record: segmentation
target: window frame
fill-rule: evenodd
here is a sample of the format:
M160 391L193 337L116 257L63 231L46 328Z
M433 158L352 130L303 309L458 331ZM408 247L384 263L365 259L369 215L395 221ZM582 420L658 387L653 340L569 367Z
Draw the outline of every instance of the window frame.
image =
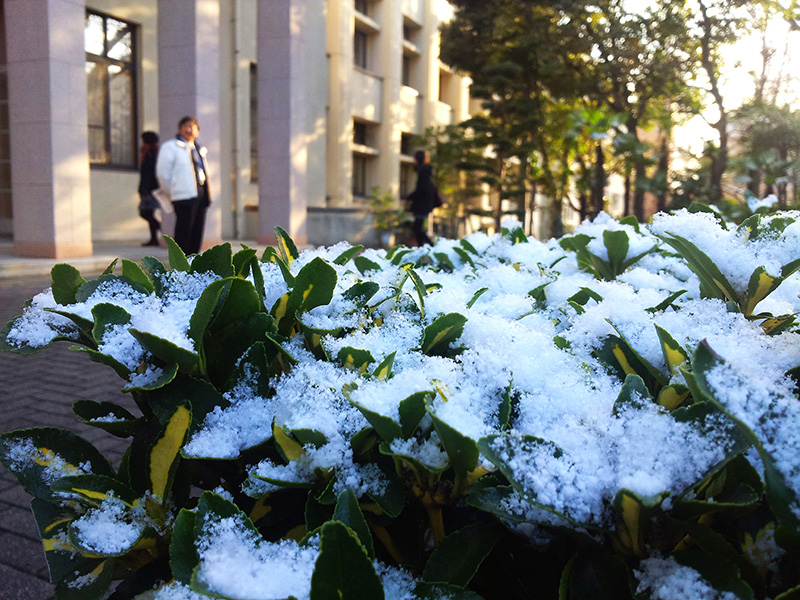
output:
M139 169L138 142L139 120L139 98L140 62L139 47L140 25L88 7L85 11L86 21L90 15L103 19L103 54L99 55L89 52L84 41L85 63L93 63L106 71L109 66L115 65L130 73L131 78L130 117L130 140L125 142L130 144L131 163L114 162L111 137L112 131L111 90L108 77L104 78L102 91L103 99L103 151L108 159L103 161L92 160L90 151L89 163L91 168L115 170L135 170ZM108 23L109 19L125 25L125 30L131 34L131 53L128 61L118 59L108 56ZM102 129L87 123L87 138L89 131ZM87 87L89 81L87 72Z
M354 30L353 41L353 62L356 67L365 70L369 70L369 34L357 28Z

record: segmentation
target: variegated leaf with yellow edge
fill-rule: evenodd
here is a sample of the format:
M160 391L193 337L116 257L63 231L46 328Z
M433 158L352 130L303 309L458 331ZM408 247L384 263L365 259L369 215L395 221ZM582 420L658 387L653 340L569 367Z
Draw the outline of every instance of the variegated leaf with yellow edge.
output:
M287 265L291 265L294 260L298 258L299 254L296 246L288 233L282 227L275 227L274 229L276 237L276 246L281 257Z
M148 471L150 486L153 495L163 500L167 498L171 488L172 480L180 458L180 450L185 440L191 424L192 416L190 406L186 404L180 404L176 409L149 452Z
M643 498L628 489L620 489L614 498L613 505L620 518L617 524L613 542L626 554L638 557L644 556L645 550L644 539L653 516L660 508L661 502L670 495L668 491L657 495Z
M0 462L16 477L27 493L37 498L56 502L61 499L51 491L50 484L63 477L90 474L105 475L113 478L116 474L108 461L94 446L84 439L71 432L54 428L37 428L16 431L0 434Z
M780 285L784 278L770 275L763 266L758 266L753 272L749 281L747 299L746 303L743 309L743 313L745 317L750 317L753 313L757 304L760 302Z
M290 461L295 461L300 459L305 453L305 449L296 441L289 436L278 423L273 423L272 432L277 448L285 460Z
M117 479L101 475L80 475L65 477L57 480L51 484L51 489L60 495L77 500L83 504L94 506L98 506L104 501L113 497L125 503L129 508L137 505L137 495L135 491Z

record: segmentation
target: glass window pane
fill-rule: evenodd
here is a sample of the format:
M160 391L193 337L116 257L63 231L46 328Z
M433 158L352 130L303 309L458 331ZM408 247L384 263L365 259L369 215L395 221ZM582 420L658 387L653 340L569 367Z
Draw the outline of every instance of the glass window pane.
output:
M109 101L110 123L111 159L112 164L135 166L132 140L136 137L133 128L133 101L134 97L132 73L128 70L121 70L117 65L108 66L109 79Z
M106 104L105 103L105 77L106 71L97 63L86 61L87 85L87 111L88 123L90 127L105 127Z
M113 59L129 62L132 60L132 35L129 31L123 35L121 31L116 36L109 33L109 45L108 56Z
M99 15L91 14L87 14L85 24L85 34L84 38L85 46L85 51L97 55L104 55L104 37L103 18Z
M90 163L108 163L108 155L105 149L105 133L104 129L90 126L88 132L89 153Z

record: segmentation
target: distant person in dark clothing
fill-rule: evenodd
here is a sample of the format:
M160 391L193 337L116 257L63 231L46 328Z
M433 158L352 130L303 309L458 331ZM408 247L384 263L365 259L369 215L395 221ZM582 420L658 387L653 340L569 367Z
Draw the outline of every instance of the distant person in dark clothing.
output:
M426 219L433 209L437 192L432 177L432 168L428 152L419 149L414 155L418 177L416 187L408 197L410 205L409 210L413 215L414 219L413 226L413 232L419 246L428 245L434 245L425 230Z
M141 136L142 144L140 150L140 179L138 191L140 197L139 210L140 216L148 222L150 231L150 239L142 246L159 246L158 234L160 230L160 223L155 214L156 209L160 208L160 204L153 194L154 190L158 189L159 185L156 176L156 164L159 147L159 137L157 133L150 131L144 131Z

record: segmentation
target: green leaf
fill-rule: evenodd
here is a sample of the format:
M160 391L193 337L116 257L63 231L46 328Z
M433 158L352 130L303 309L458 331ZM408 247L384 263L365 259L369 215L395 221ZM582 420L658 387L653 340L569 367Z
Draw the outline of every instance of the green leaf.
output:
M433 252L434 256L437 260L441 269L447 272L453 272L455 269L455 267L447 254L443 252Z
M356 267L362 275L372 270L378 271L382 270L379 264L363 256L356 256L353 260Z
M689 240L671 233L658 236L674 248L687 262L691 270L696 273L701 283L701 294L705 297L712 297L734 302L738 302L736 293L732 286L711 259Z
M420 308L423 319L425 314L424 307L424 298L427 293L425 286L422 280L419 276L414 269L409 268L407 272L410 277L412 281L418 296L420 304Z
M434 391L423 391L412 394L400 402L398 407L402 432L402 436L407 439L413 435L426 413L426 403L432 401L434 395Z
M131 376L131 370L127 367L109 355L101 353L93 349L77 346L73 346L69 350L86 353L92 361L109 366L116 372L119 377L126 380Z
M79 400L73 404L72 411L83 423L100 428L118 437L128 437L134 434L143 424L144 418L137 418L123 407L110 402L98 402L87 400Z
M218 407L222 409L226 408L231 404L213 385L206 381L180 374L171 384L152 391L149 395L150 406L162 426L166 425L172 417L177 407L188 402L191 406L192 419L190 429L190 435L199 429L208 413Z
M40 534L48 566L51 581L56 584L77 569L88 560L78 553L68 539L68 530L70 522L78 516L73 510L38 498L32 498L31 506Z
M333 520L340 522L348 527L355 532L370 559L374 559L375 556L372 535L359 505L358 500L352 491L348 490L339 494L333 516Z
M92 331L92 335L94 339L99 345L103 343L103 338L107 332L117 326L125 325L129 323L131 318L130 314L122 308L116 305L108 303L102 303L95 305L92 309L92 314L94 318L94 326Z
M650 313L654 313L661 312L666 310L673 305L675 300L688 291L686 290L679 290L671 294L664 300L657 305L653 307L647 308L646 311Z
M130 260L122 259L122 276L128 279L135 284L140 286L145 289L148 293L153 293L155 290L153 283L138 264Z
M148 351L168 365L173 363L178 365L180 371L184 373L191 373L198 363L200 358L197 354L178 346L172 342L163 338L158 337L150 333L131 328L129 331L134 338L142 344Z
M617 524L615 534L616 539L622 545L626 552L641 558L645 553L645 544L646 534L650 529L653 516L660 508L662 502L670 493L666 492L648 497L641 497L628 489L620 489L614 497L613 505L620 518Z
M396 352L396 351L386 356L382 362L376 367L372 374L373 377L381 381L391 378L392 374L392 368Z
M699 573L712 587L720 592L729 592L742 600L756 600L752 589L746 583L741 580L738 568L735 564L714 553L708 553L698 549L692 549L673 553L674 558L681 564L690 567Z
M75 304L77 290L86 282L77 269L71 265L60 263L52 267L51 272L52 283L51 284L54 300L61 305Z
M426 409L433 420L434 426L438 435L454 469L457 477L465 475L476 468L480 454L477 443L440 419L433 413L429 402Z
M119 259L120 258L114 258L112 261L106 268L103 272L103 274L113 274L113 272Z
M458 256L465 265L469 265L474 268L476 264L466 251L461 248L457 247L453 247L452 249Z
M165 386L172 382L175 378L178 372L178 366L175 362L174 364L164 366L162 370L162 374L154 380L144 384L135 386L129 385L124 388L125 391L131 392L156 390Z
M484 560L503 536L503 530L497 526L484 523L477 523L467 526L445 537L437 546L428 560L422 574L423 581L430 583L440 583L456 585L462 587L467 586Z
M98 506L104 501L113 496L121 500L131 508L136 504L138 496L135 491L115 478L104 475L79 475L60 478L51 484L51 489L57 493L66 493L78 498L82 503L91 506Z
M253 269L253 264L258 264L257 253L256 249L247 247L245 244L243 248L235 253L232 258L233 270L234 276L246 278L252 268L254 276L259 269L257 268Z
M793 508L798 501L796 494L787 483L783 475L777 468L774 460L756 434L743 422L730 412L727 406L716 398L715 391L709 382L707 376L712 369L725 364L725 361L714 353L706 342L702 342L695 351L692 361L692 367L696 384L702 393L716 406L726 414L738 425L758 451L764 467L764 477L766 484L766 495L773 512L782 523L796 532L800 532L800 521L794 513Z
M422 344L422 350L426 355L431 356L437 355L442 356L446 356L450 350L449 345L462 335L464 324L468 321L466 317L458 313L450 313L439 317L433 321L430 325L425 328Z
M350 347L343 347L337 355L337 359L343 367L353 369L362 374L365 373L369 365L376 361L368 350L363 350Z
M281 258L273 247L266 247L261 258L261 262L268 263L272 263L277 264L286 283L288 287L292 287L294 283L294 279L286 262Z
M191 266L184 252L170 236L165 235L164 237L168 250L168 259L172 270L190 272L191 270Z
M170 568L175 579L181 583L188 586L191 582L192 573L199 563L199 558L194 543L196 524L196 513L185 509L181 509L175 521L172 531L172 538L170 543L169 556Z
M383 585L363 547L359 542L357 534L343 524L336 521L332 521L322 525L320 539L320 553L312 575L310 600L384 600Z
M608 262L613 278L624 271L623 267L629 248L629 239L627 233L623 230L603 230L603 241L607 251L608 257Z
M360 411L382 439L390 442L396 438L403 438L403 431L400 425L391 418L370 410L362 406L355 402L346 394L350 403Z
M371 281L359 281L342 294L343 298L353 301L362 306L366 304L377 292L380 288L378 283Z
M232 247L230 243L223 243L215 246L195 256L191 264L191 272L196 273L212 272L223 278L227 278L234 277L236 273L234 269Z
M360 252L364 249L364 245L357 245L346 250L339 255L333 262L339 266L343 266L345 265Z
M481 295L482 295L490 289L486 287L478 289L467 304L466 306L468 309L471 308Z
M754 312L756 305L779 286L783 282L783 277L776 277L767 273L763 266L760 266L753 271L749 281L748 288L747 301L742 311L745 317L749 317Z
M27 493L37 498L53 502L59 501L50 488L50 483L62 477L85 474L82 465L91 469L91 474L114 476L114 471L110 464L96 448L84 439L69 431L52 428L39 428L0 433L0 462L15 476Z
M296 246L290 236L283 228L276 226L274 230L276 237L276 246L279 254L282 259L287 265L291 265L292 262L300 256Z
M84 562L74 571L61 579L55 587L55 597L61 600L100 600L104 598L113 580L113 558L103 560L92 560Z
M603 301L603 297L599 294L589 288L581 287L578 292L569 298L568 299L569 302L573 302L584 307L590 299L594 300L598 303Z
M642 378L634 374L626 376L620 393L614 404L613 411L613 415L619 415L627 408L641 409L644 405L653 401L652 397Z
M686 364L689 358L686 352L674 339L668 332L656 324L655 328L660 341L664 358L670 373L675 373L677 369Z
M448 600L483 600L483 597L472 591L466 590L458 586L439 584L430 584L425 582L421 582L414 588L415 600L440 600L444 598Z
M471 243L467 240L463 238L459 240L459 244L466 250L471 253L475 255L479 255L477 251Z
M588 547L578 551L563 572L559 600L626 600L632 598L627 567L622 560L599 548Z

